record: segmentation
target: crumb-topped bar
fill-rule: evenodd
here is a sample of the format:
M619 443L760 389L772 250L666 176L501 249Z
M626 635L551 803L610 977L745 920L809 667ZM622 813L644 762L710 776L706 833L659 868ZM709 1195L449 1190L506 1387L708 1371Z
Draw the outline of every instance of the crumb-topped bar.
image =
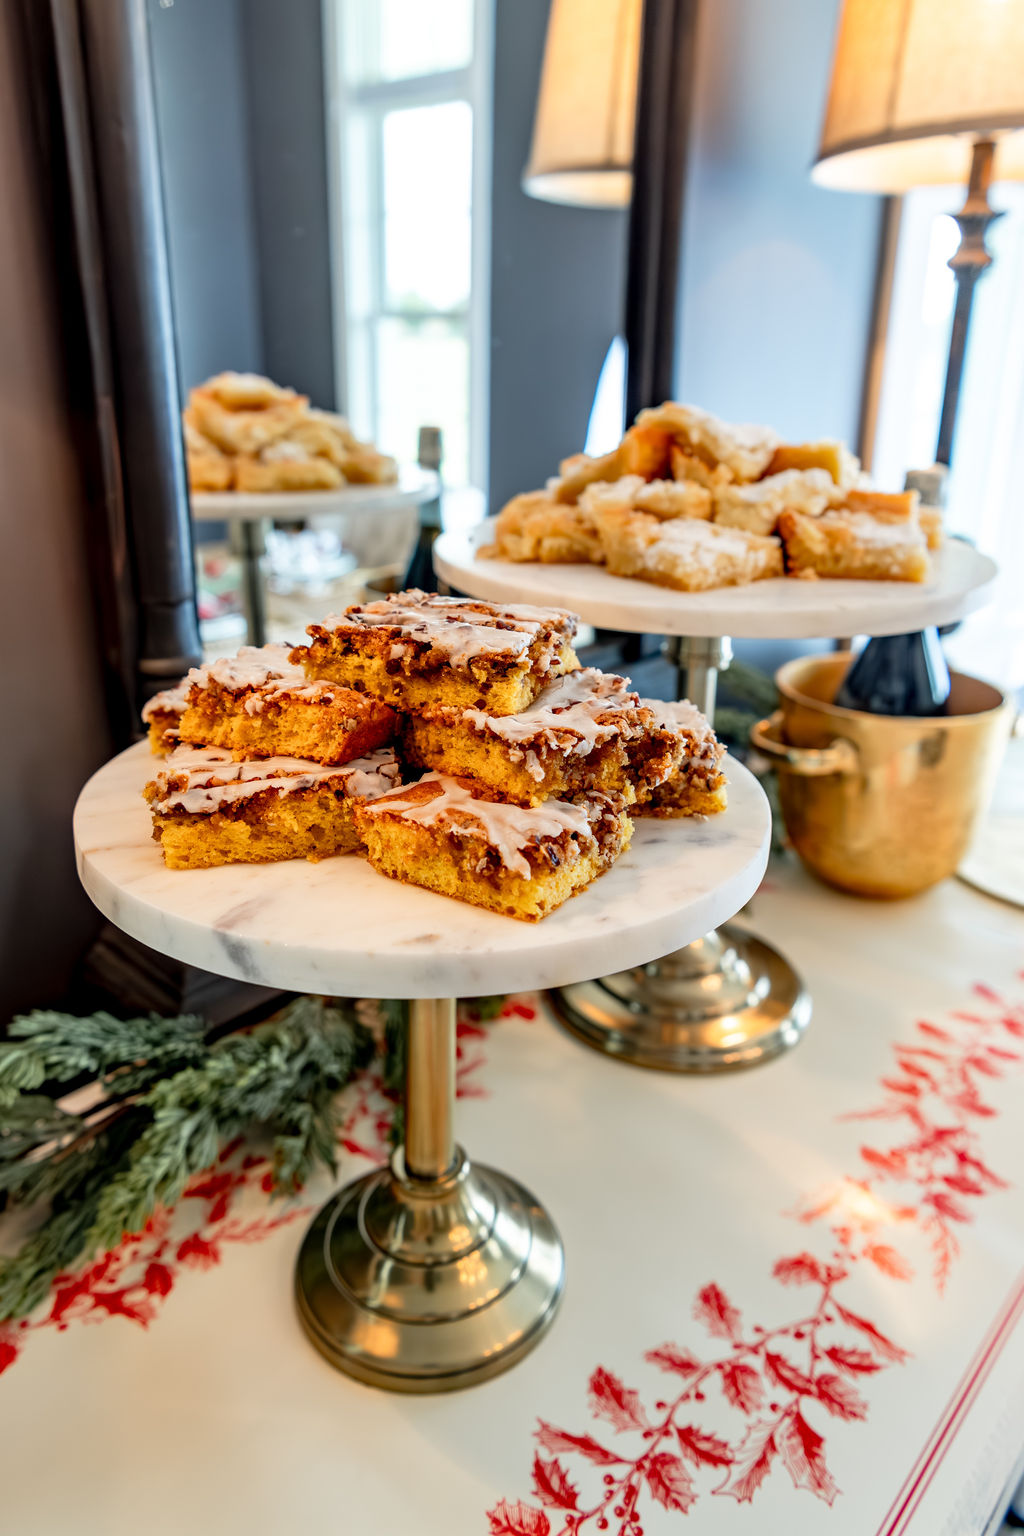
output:
M187 705L177 727L181 742L220 747L247 757L295 757L327 764L345 763L373 751L390 741L396 724L393 711L378 700L335 683L308 679L302 667L290 661L288 645L268 645L261 647L242 647L236 657L191 670L186 679Z
M152 753L163 756L178 744L180 723L187 706L190 684L186 678L173 688L161 691L150 698L142 708L141 718L148 728L148 737Z
M526 808L482 798L470 781L431 772L412 785L356 807L356 824L373 868L383 875L525 921L539 921L603 873L629 845L633 827L619 797L594 792L571 803L552 799L539 806Z
M634 779L656 783L670 771L674 760L672 743L651 730L655 722L625 678L588 668L569 673L548 685L526 710L506 717L437 703L402 721L403 755L414 766L472 779L517 805L532 806L552 797L566 799L593 790L619 794L628 805L635 798Z
M674 760L670 771L662 781L652 787L638 783L638 803L632 814L669 817L715 814L725 809L727 801L727 783L722 767L726 749L718 740L710 723L700 710L690 701L667 702L647 699L640 702L653 714L656 729L673 742Z
M304 666L308 677L333 681L412 711L434 703L486 709L491 714L513 714L527 707L550 680L579 666L571 644L579 622L567 611L522 605L502 606L411 590L349 609L307 629L311 643L292 652L292 660Z
M352 811L360 802L384 794L400 783L402 771L393 751L387 748L339 767L286 756L239 762L225 749L179 747L168 758L164 768L143 792L152 810L155 840L160 842L169 869L197 869L235 862L260 863L304 857L314 861L358 847Z

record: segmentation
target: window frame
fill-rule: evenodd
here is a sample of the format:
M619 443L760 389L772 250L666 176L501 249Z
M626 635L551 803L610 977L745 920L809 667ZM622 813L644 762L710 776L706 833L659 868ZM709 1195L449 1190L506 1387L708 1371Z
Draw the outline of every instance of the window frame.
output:
M447 319L465 326L468 355L468 475L471 486L486 486L489 426L490 247L494 0L473 0L473 56L465 67L393 80L354 84L345 77L344 8L366 0L323 0L329 218L331 254L334 369L338 408L351 415L355 429L375 438L379 409L375 330L380 319ZM451 310L426 310L413 315L385 303L385 261L383 208L382 121L393 110L442 105L454 101L466 101L472 111L472 146L470 288L468 305ZM362 165L364 186L354 186L350 171L351 133L356 118L367 132ZM353 242L362 241L363 270L370 275L365 303L355 306L352 294Z

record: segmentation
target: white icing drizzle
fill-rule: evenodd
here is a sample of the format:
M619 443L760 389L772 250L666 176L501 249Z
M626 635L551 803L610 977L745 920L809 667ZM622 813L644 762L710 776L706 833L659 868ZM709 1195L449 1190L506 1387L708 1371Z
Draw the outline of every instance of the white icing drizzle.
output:
M419 780L418 784L437 784L439 792L427 802L404 798L401 792L377 800L366 808L367 814L399 814L405 820L425 827L446 821L451 834L486 840L497 852L505 867L525 880L531 879L531 866L521 850L546 838L557 838L566 831L592 843L595 837L584 806L553 800L529 809L503 803L480 800L454 778L436 773L427 773ZM452 819L452 812L458 812L466 821Z
M347 798L372 799L399 786L401 770L393 751L387 747L343 765L325 765L299 758L285 757L236 761L225 749L180 747L172 753L154 783L157 794L152 808L163 815L178 807L191 814L211 814L224 805L272 790L283 795L328 780L336 781Z
M400 630L404 641L416 642L441 652L453 666L466 668L474 657L485 655L525 655L535 640L571 641L578 623L574 615L558 609L545 609L528 605L493 606L466 599L452 598L410 590L364 605L352 606L341 615L329 615L321 625L310 626L310 635L335 630L388 627ZM390 653L393 660L405 654L397 640Z
M846 528L858 543L880 547L893 546L914 546L925 547L925 539L916 517L896 520L873 515L866 511L849 511L837 509L824 514L815 524L820 528Z
M463 709L462 717L477 729L511 743L539 742L552 749L587 757L596 747L616 738L632 739L644 733L644 721L638 713L639 697L630 690L626 679L587 668L565 675L546 687L526 710L512 716L496 717L476 709ZM535 778L543 778L543 770L530 764L528 769Z
M184 679L173 688L156 694L146 702L141 711L141 719L148 725L156 714L163 713L181 715L187 706L188 695L190 686L188 679Z
M180 687L186 690L192 687L205 691L213 684L233 694L249 693L242 706L248 715L260 715L268 701L284 697L329 703L343 690L329 680L308 680L303 667L289 661L290 645L269 644L262 647L243 646L233 658L223 658L190 671Z

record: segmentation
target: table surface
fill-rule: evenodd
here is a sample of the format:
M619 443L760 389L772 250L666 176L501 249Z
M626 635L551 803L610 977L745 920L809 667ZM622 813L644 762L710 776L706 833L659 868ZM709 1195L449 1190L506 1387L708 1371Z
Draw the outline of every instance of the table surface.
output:
M653 960L733 916L758 886L769 854L770 811L762 789L742 764L728 761L729 805L725 813L704 819L638 819L632 846L606 874L539 924L525 923L385 878L356 856L188 871L166 870L141 791L158 766L144 741L108 763L85 785L76 808L74 827L80 877L92 901L117 925L151 948L204 968L262 985L329 993L436 997L486 995L521 987L561 985Z
M435 544L434 563L441 577L461 591L488 600L556 604L570 608L593 626L633 633L766 639L837 638L859 634L882 635L901 633L958 620L984 606L998 570L992 560L964 542L952 538L934 558L933 576L925 583L776 579L698 593L678 592L630 578L615 577L598 566L525 564L476 558L476 549L493 541L494 519L473 529L445 532Z
M559 1536L569 1511L541 1503L558 1497L592 1511L605 1494L604 1476L641 1482L638 1509L646 1536L748 1536L754 1531L803 1536L959 1536L983 1530L1024 1439L1024 1204L1018 1182L1024 1160L1022 914L953 880L912 901L878 905L829 892L794 867L774 866L748 917L799 966L814 996L815 1016L801 1046L748 1073L703 1080L646 1072L601 1057L564 1034L536 998L520 998L506 1019L460 1038L458 1134L472 1155L521 1177L555 1216L567 1247L568 1291L550 1336L510 1373L463 1394L417 1400L375 1392L336 1374L310 1347L292 1310L292 1270L303 1227L330 1187L320 1179L296 1207L266 1200L259 1148L240 1148L144 1239L62 1285L26 1328L0 1333L4 1435L3 1528L19 1535L178 1536L187 1529L227 1536L276 1536L319 1528L398 1536L483 1536L493 1531ZM341 1177L358 1176L383 1154L383 1101L373 1074L346 1091ZM608 1504L608 1536L622 1536L621 1493ZM600 1536L596 1515L579 1524L580 1536Z
M376 514L382 509L417 505L437 496L439 481L436 473L416 465L402 465L397 484L352 484L330 491L245 493L241 492L196 492L191 495L192 516L201 521L218 521L274 519L289 520L309 519L328 514Z

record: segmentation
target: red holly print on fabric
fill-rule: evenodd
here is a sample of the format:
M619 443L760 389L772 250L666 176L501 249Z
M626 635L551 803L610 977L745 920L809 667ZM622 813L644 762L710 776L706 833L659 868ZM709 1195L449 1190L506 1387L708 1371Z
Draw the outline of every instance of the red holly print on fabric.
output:
M871 1124L854 1174L812 1197L789 1215L819 1234L816 1247L784 1255L772 1267L774 1281L794 1291L794 1320L770 1329L746 1321L732 1298L714 1281L697 1292L692 1316L707 1339L703 1345L660 1344L645 1353L644 1382L657 1370L664 1385L642 1393L603 1365L591 1374L587 1395L595 1433L576 1433L539 1420L531 1503L502 1500L488 1513L489 1531L500 1536L571 1536L586 1531L643 1536L643 1509L656 1505L682 1516L707 1494L751 1504L768 1478L781 1476L831 1507L839 1491L826 1461L826 1432L867 1418L874 1376L909 1359L908 1352L845 1302L844 1286L865 1264L893 1283L909 1283L921 1270L921 1252L941 1293L959 1251L959 1235L981 1197L1009 1186L983 1158L981 1140L985 1124L999 1112L983 1092L1024 1060L1024 1006L1008 1004L989 987L974 988L979 1011L953 1013L943 1025L920 1021L910 1041L893 1046L894 1068L882 1079L879 1103L841 1118Z
M261 1242L284 1226L310 1218L312 1205L261 1200L254 1214L242 1216L239 1206L273 1190L269 1159L247 1149L241 1137L223 1148L216 1165L190 1181L173 1213L158 1210L142 1232L124 1237L120 1246L73 1274L57 1276L46 1308L33 1318L0 1325L0 1374L18 1360L31 1333L44 1327L65 1331L71 1322L95 1323L114 1316L147 1328L183 1272L202 1272L219 1264L230 1244ZM394 1102L384 1091L379 1059L343 1090L339 1145L343 1150L377 1164L387 1159ZM486 1097L480 1078L486 1063L486 1027L478 1023L469 1006L457 1026L456 1092L459 1097ZM514 999L505 1005L502 1016L534 1018L537 1010L528 1002Z

